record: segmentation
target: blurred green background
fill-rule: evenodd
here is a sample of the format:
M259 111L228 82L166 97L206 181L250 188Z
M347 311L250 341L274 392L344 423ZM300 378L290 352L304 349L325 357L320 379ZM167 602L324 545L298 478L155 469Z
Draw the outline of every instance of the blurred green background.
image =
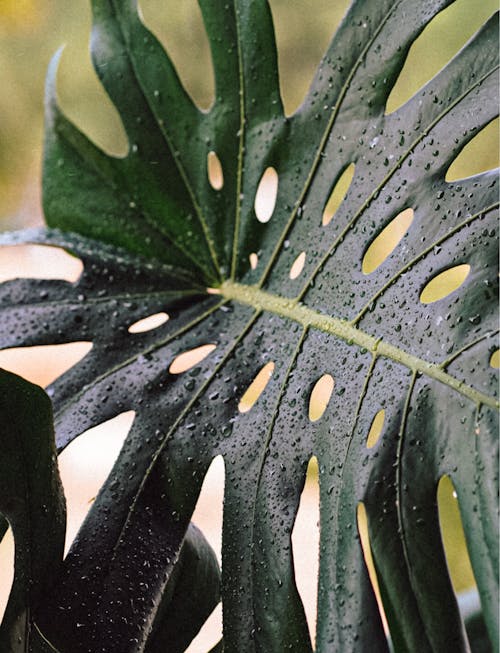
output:
M40 222L40 164L43 133L43 91L45 72L50 59L57 48L66 44L59 77L60 101L68 115L98 143L108 151L117 155L126 152L127 144L118 115L100 87L92 70L88 53L88 40L91 16L88 0L0 0L0 65L2 84L0 99L0 230L21 227ZM301 102L332 34L348 6L348 0L270 0L276 26L282 89L286 110L290 114ZM213 95L213 80L207 40L203 30L200 13L195 0L143 0L141 4L145 21L165 45L173 59L188 90L202 107L209 107ZM497 8L497 0L459 0L432 22L412 49L406 66L389 100L388 113L400 106L447 62ZM440 488L446 544L457 590L470 587L473 581L460 533L460 521L451 483L444 481ZM450 173L453 178L464 177L498 165L498 120L479 134L460 156Z

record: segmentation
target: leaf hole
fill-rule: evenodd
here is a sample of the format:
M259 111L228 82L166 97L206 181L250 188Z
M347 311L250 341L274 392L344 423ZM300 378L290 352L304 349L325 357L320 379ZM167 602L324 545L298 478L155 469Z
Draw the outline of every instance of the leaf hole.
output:
M185 651L185 653L205 653L212 650L222 638L222 622L222 603L219 602L194 639Z
M202 361L216 348L216 344L207 344L200 346L184 352L176 356L169 367L169 372L172 374L180 374L194 367Z
M83 270L83 264L80 259L76 258L60 248L51 246L33 245L14 245L12 246L1 246L0 251L0 282L18 278L57 279L74 282L80 277Z
M137 321L128 327L128 332L132 334L142 333L148 331L153 330L166 323L169 317L165 312L161 312L149 316Z
M225 481L225 466L223 457L219 454L212 461L205 476L192 518L192 520L203 533L209 543L216 553L220 565L222 557L222 536L223 514L223 504Z
M66 116L79 129L98 147L110 155L116 157L123 157L127 155L129 148L129 142L121 118L120 113L108 96L100 82L91 64L90 60L86 55L88 47L87 43L88 35L86 31L82 30L77 40L71 39L62 56L57 75L58 79L58 93L60 106Z
M262 394L270 380L274 370L275 365L274 362L270 362L263 366L249 386L243 395L238 405L238 409L240 413L246 413L250 411Z
M322 225L327 226L330 222L345 198L346 195L352 182L355 170L355 165L351 162L343 171L335 182L323 211L322 220Z
M316 382L312 390L309 402L309 410L308 414L310 422L316 422L322 417L325 412L331 397L334 387L334 378L329 374L323 374Z
M276 203L278 191L278 186L279 180L277 171L272 167L268 167L263 174L259 183L255 198L254 207L257 218L261 223L267 223L270 219L274 211Z
M337 0L333 2L317 2L313 5L303 2L283 2L283 0L271 0L270 4L272 11L278 49L278 65L281 88L286 114L291 115L302 101L318 68L334 32L349 7L349 0ZM298 57L297 43L303 44Z
M489 363L491 367L495 369L499 369L500 367L500 350L498 349L491 355Z
M319 574L319 557L320 523L318 469L317 459L314 455L310 460L307 468L306 481L302 493L292 532L292 547L296 586L304 606L312 644L315 645L318 582Z
M467 41L483 24L495 9L494 3L482 2L455 2L452 6L441 12L429 22L422 32L415 40L410 48L407 58L395 84L392 89L386 104L386 114L390 114L398 109L414 95L448 63Z
M448 296L462 286L469 275L470 271L470 265L466 264L462 264L448 269L440 273L433 278L426 284L421 293L420 298L421 303L428 304L438 301Z
M13 533L11 527L9 526L4 536L0 541L0 623L1 623L7 604L10 592L12 587L14 576L14 571L15 549Z
M61 375L82 360L90 351L93 343L85 341L74 342L56 345L47 345L13 348L0 351L0 367L23 377L31 382L41 386L46 387Z
M487 170L496 169L499 165L499 152L500 148L499 139L499 119L496 118L474 136L463 148L451 164L446 173L445 180L451 182L478 174Z
M368 449L372 448L376 445L379 440L382 433L383 428L385 420L385 410L381 408L376 414L373 419L367 438L366 445Z
M298 278L302 271L306 260L306 251L302 251L297 257L291 267L289 274L289 278L292 280Z
M251 269L254 270L257 268L259 259L258 260L258 255L255 253L251 253L249 256L249 260Z
M441 535L449 573L454 590L457 593L477 586L476 584L469 557L455 488L450 478L445 475L439 480L437 491L437 500Z
M108 477L118 456L124 441L132 426L135 416L135 411L126 411L98 425L87 430L69 444L59 456L58 460L59 470L65 493L67 506L66 552L69 549L80 527L92 506L93 500Z
M363 554L370 581L374 592L383 626L386 633L389 632L388 622L386 616L383 604L375 565L370 544L368 524L368 519L365 506L363 502L359 502L357 506L357 525Z
M225 466L223 457L219 454L212 461L205 476L192 518L192 522L199 528L214 551L220 566L222 558L223 505L225 481ZM185 653L203 653L215 646L222 636L222 606L220 602L215 608L187 649Z
M210 151L207 156L207 171L209 182L213 189L217 191L223 189L224 181L222 165L217 155L214 151Z
M141 0L140 5L143 21L146 26L159 40L171 58L187 91L199 107L207 110L215 100L215 81L209 42L198 3L194 0L182 0L182 2L167 2L156 0Z
M407 208L398 214L380 233L371 243L365 253L362 262L362 272L366 275L370 274L380 267L384 262L389 257L406 234L414 218L414 212L412 208Z

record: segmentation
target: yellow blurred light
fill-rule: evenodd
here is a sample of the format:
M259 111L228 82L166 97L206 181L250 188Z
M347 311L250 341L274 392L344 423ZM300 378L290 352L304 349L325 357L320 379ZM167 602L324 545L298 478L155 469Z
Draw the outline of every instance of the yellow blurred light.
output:
M42 9L39 2L32 0L3 0L0 4L0 28L13 29L30 29L39 22L42 15Z

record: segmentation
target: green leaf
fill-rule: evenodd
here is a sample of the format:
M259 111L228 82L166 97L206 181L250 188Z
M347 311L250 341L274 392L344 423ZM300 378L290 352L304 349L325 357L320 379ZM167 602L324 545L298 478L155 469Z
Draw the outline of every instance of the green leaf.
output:
M323 59L308 96L294 116L283 115L271 17L265 0L199 0L212 50L217 96L209 112L200 112L187 96L164 50L141 22L134 0L93 0L92 54L97 73L120 114L131 146L125 159L115 159L100 151L64 117L55 100L55 61L49 71L43 201L49 230L2 237L2 243L40 242L63 247L82 259L85 271L77 282L18 280L4 283L0 291L3 347L92 340L93 348L85 358L51 386L59 450L86 429L129 409L137 414L122 451L68 555L54 593L41 616L41 623L60 648L122 653L148 649L169 581L179 572L176 566L205 474L215 455L225 457L222 587L225 651L312 650L294 574L291 534L310 457L318 458L321 526L316 651L386 651L388 645L365 564L356 524L358 503L365 504L371 544L395 651L468 651L466 633L449 578L440 533L436 499L438 480L448 474L457 490L469 552L491 641L498 648L498 501L497 374L489 362L497 346L497 174L490 172L448 184L445 172L466 144L498 114L498 29L494 16L438 75L397 111L386 116L384 107L414 39L450 0L354 0ZM408 208L412 218L406 234L383 261L363 267L365 255L377 236ZM277 171L277 200L269 221L258 221L254 205L265 169ZM431 303L422 292L431 280L453 267L463 274L458 288ZM316 383L325 373L334 378L333 394L319 419L309 419L309 400ZM355 171L350 187L333 218L323 227L322 214L335 185L352 163ZM206 344L216 345L209 355L182 374L170 368L177 355ZM240 401L261 368L273 371L253 408L241 410ZM169 313L168 322L143 334L128 331L139 319L160 312ZM208 183L207 156L215 152L223 170L223 188ZM368 448L367 439L374 416L385 410L381 439ZM300 256L302 271L290 276L291 267Z
M58 473L50 402L42 389L4 370L0 370L0 438L2 454L0 458L0 511L11 525L15 542L15 574L12 588L0 630L0 648L11 653L37 652L49 649L40 648L34 614L40 603L46 600L52 581L57 575L62 564L65 529L65 501Z
M199 529L190 524L183 543L179 559L164 593L152 631L152 635L146 647L148 653L167 650L172 653L185 650L220 600L220 570L215 554Z

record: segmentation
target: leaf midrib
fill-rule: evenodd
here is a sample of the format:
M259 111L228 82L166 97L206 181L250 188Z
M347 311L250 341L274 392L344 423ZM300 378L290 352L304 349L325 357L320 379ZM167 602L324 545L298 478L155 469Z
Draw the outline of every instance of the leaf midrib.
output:
M493 408L499 408L500 404L497 400L460 381L446 372L443 364L439 365L424 360L383 340L361 330L348 321L324 314L305 306L296 300L291 300L262 290L256 286L251 286L240 284L230 281L225 281L220 288L221 295L228 300L233 300L261 311L267 311L292 320L306 328L313 328L340 338L350 344L355 345L370 352L375 356L383 356L405 366L414 374L422 374L451 388L466 397L477 405L486 405Z

